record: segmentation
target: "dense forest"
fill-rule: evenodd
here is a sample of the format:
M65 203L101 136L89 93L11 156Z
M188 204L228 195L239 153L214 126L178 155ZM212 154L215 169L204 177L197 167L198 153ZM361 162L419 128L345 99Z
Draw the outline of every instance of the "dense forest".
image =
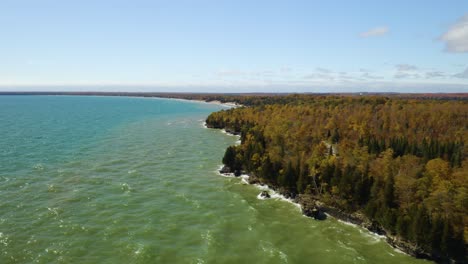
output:
M310 200L317 201L345 212L361 214L380 228L395 241L410 244L421 254L441 262L455 261L466 264L466 248L468 237L468 163L466 157L466 144L468 137L468 102L464 100L429 98L366 96L324 96L291 95L287 96L256 96L230 99L249 106L214 112L207 119L207 125L212 128L222 128L241 135L241 145L231 146L226 150L223 162L235 174L242 172L249 173L253 179L271 186L286 195L303 201Z

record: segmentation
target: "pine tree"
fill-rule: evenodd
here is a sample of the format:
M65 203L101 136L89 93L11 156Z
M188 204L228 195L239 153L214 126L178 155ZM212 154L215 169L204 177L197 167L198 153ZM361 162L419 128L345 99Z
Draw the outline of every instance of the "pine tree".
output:
M444 227L444 221L439 217L435 217L432 222L431 233L430 231L430 236L432 251L434 253L440 253L442 250L442 246L441 248L442 242L442 238Z
M274 174L273 166L270 160L269 156L268 156L262 161L261 173L260 177L269 181L273 180Z
M338 129L334 129L332 134L331 136L331 140L333 144L339 143L338 142L340 139L340 135Z
M226 150L222 161L223 163L224 164L233 170L237 169L236 166L236 147L234 146L229 146Z
M385 183L384 196L384 204L389 208L395 208L396 206L395 202L394 185L394 178L392 174L388 175Z
M429 216L425 207L424 206L420 206L413 220L411 232L410 234L413 241L417 243L420 246L426 249L430 246L430 235L428 231L431 230L431 225L430 221Z
M410 226L411 220L409 216L400 212L400 213L397 219L396 230L397 234L404 238L408 238L410 229Z

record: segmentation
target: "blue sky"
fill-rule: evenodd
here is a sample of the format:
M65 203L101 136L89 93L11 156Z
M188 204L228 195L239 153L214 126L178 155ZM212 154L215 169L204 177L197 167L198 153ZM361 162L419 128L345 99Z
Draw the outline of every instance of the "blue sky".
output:
M361 91L400 92L468 92L468 1L407 0L403 1L293 1L233 1L147 1L129 0L125 1L87 0L73 1L29 0L0 0L0 90L71 90L233 92L357 92Z

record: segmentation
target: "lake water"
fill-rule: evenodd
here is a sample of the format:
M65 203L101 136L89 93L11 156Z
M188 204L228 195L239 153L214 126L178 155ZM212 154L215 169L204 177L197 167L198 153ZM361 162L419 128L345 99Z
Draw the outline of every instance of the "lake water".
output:
M297 206L280 199L261 200L256 197L260 191L257 187L244 184L240 179L222 177L216 172L226 147L236 142L237 138L202 126L209 113L223 109L219 105L151 98L56 96L0 96L0 263L297 263L428 263L398 252L385 243L383 239L359 228L334 220L318 221L302 216Z

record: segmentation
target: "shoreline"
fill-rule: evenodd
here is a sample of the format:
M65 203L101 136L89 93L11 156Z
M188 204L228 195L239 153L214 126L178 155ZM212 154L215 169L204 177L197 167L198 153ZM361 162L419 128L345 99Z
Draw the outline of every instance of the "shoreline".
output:
M389 235L381 227L377 227L378 229L383 231L384 233L374 231L370 229L374 227L369 219L361 219L354 216L354 213L350 213L344 212L334 207L325 204L318 200L315 200L320 203L320 210L325 214L327 218L330 217L343 224L351 226L372 236L374 236L382 240L387 244L395 251L418 259L422 259L438 263L437 260L424 251L420 251L417 247L409 242L400 240L396 237ZM239 178L244 184L256 187L259 191L267 191L271 197L267 198L261 197L262 192L259 193L256 197L261 200L270 199L275 199L287 202L298 208L302 216L313 219L315 218L307 214L303 209L307 206L296 198L288 198L278 190L267 184L253 182L249 181L252 177L248 174L242 174L239 176L235 176L234 173L220 173L222 166L216 171L219 176L227 178ZM326 219L315 219L317 221L326 221Z
M125 97L130 98L153 99L162 99L182 101L208 104L217 105L228 108L233 108L244 107L244 105L237 103L233 101L227 102L222 102L218 100L214 100L208 101L209 100L189 99L175 97L155 95L143 93L140 94L136 93L128 93L96 92L82 92L84 93L76 92L38 92L36 93L32 92L8 93L0 91L0 95L11 96L72 96L95 97Z
M424 251L417 246L410 242L402 240L397 237L391 235L376 222L371 220L360 212L349 213L341 210L335 207L331 206L325 204L315 197L308 197L312 199L314 206L318 206L323 213L328 217L332 217L346 225L350 225L379 238L382 239L397 252L419 259L423 259L437 263L445 263L443 260ZM246 184L253 185L261 191L268 190L272 198L276 198L291 203L295 206L298 207L304 217L314 218L312 216L307 214L305 210L311 205L306 201L301 199L300 195L293 198L289 198L279 190L267 184L262 183L259 179L253 177L247 173L243 173L239 176L235 176L234 173L229 172L229 173L222 172L224 165L223 163L216 171L219 176L231 178L240 178L243 183ZM222 133L240 138L240 135L231 133L223 129L219 129ZM270 199L266 198L260 197L261 193L257 195L257 199ZM205 122L203 127L211 129L217 129L208 127Z
M228 108L232 108L243 107L243 105L238 104L234 102L228 102L224 103L218 100L208 101L193 99L174 98L159 97L155 96L150 98L155 98L173 100L180 101L191 102L216 105L222 106Z

